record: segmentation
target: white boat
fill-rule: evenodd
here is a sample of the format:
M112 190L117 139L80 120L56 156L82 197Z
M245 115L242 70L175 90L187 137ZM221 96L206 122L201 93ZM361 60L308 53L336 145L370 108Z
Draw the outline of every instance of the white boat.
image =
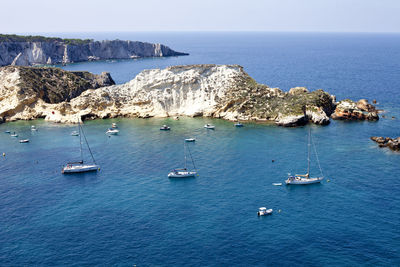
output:
M297 174L293 176L289 175L288 179L284 182L288 185L305 185L310 184L319 183L324 179L321 166L320 165L317 152L313 141L311 135L311 128L310 128L308 136L308 155L307 159L308 165L306 174ZM311 148L311 144L312 142L313 146L316 157L317 162L321 173L321 177L310 177L310 160Z
M79 132L77 131L73 131L72 133L71 131L71 136L79 136Z
M31 127L31 131L37 131L37 129L33 124Z
M243 127L244 125L239 122L238 122L233 125L236 127Z
M207 124L203 126L205 127L203 128L210 129L215 129L215 126L213 125Z
M106 134L112 135L116 135L120 132L119 131L118 129L109 128L106 132Z
M12 132L9 130L7 130L4 132L10 134Z
M195 138L189 138L185 139L185 142L195 142L196 141Z
M78 119L78 130L79 130L78 134L80 138L79 142L80 144L80 156L81 160L76 162L68 162L62 169L62 174L75 173L88 172L100 170L100 166L96 164L96 163L90 148L83 130ZM93 163L85 163L83 159L82 140L82 136L83 136L89 152L93 161Z
M15 132L9 136L13 137L18 137L18 133L17 135Z
M19 143L28 143L29 141L29 139L23 139L19 140Z
M260 207L257 213L258 216L264 216L272 214L273 210L274 209L268 209L265 207Z
M197 174L196 168L189 148L186 144L185 142L184 144L184 160L185 164L184 168L178 168L173 170L168 173L168 177L171 178L180 178L195 177ZM194 169L195 170L188 170L187 167L187 157L186 148L187 146L188 153L192 162Z
M112 123L112 128L115 128L113 129L118 128L117 124L116 123Z
M274 183L271 185L278 186L282 186L282 183Z
M95 171L99 170L99 166L95 164L84 164L83 161L78 161L80 162L73 162L67 163L67 165L62 169L62 173L73 173L88 172Z
M170 127L166 125L162 125L164 126L160 127L160 130L165 130L163 131L170 130Z

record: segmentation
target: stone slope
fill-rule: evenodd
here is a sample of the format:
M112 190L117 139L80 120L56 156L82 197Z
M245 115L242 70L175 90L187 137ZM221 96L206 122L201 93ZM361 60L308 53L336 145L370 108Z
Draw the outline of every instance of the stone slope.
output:
M59 103L67 101L78 96L87 89L93 89L115 84L109 73L104 72L100 75L95 75L88 72L71 72L56 68L38 68L15 66L0 67L0 118L31 119L43 116L36 112L36 106L45 106L49 104ZM24 113L28 114L25 116L19 116Z
M15 65L27 66L41 64L57 64L96 60L117 59L126 59L144 57L158 57L188 55L185 53L177 52L162 44L156 44L134 41L110 40L100 41L73 39L50 38L39 36L0 35L0 66Z

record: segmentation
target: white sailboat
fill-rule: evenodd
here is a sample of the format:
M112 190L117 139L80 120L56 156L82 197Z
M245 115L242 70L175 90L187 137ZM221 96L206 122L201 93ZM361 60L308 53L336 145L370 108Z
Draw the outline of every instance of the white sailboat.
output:
M171 171L170 172L168 175L169 178L178 178L195 177L197 174L196 168L191 154L190 151L189 146L188 148L185 142L184 144L184 158L185 164L184 168L175 169ZM194 172L193 170L188 170L187 167L187 159L186 146L194 168Z
M68 162L62 169L62 174L75 173L88 172L92 171L96 171L100 169L100 166L96 164L96 163L90 148L85 135L81 126L78 119L78 128L79 132L78 132L80 139L80 159L82 160L75 162ZM82 142L82 134L89 151L92 158L93 162L92 164L88 163L85 163L83 159Z
M289 175L288 179L284 182L288 185L303 185L310 184L319 183L324 179L321 167L319 161L314 142L312 140L311 133L311 129L309 130L308 141L308 155L307 159L308 163L307 172L306 174L297 174L293 176ZM311 144L312 142L318 165L319 167L321 172L321 176L319 177L310 177L310 157L311 151L310 151Z

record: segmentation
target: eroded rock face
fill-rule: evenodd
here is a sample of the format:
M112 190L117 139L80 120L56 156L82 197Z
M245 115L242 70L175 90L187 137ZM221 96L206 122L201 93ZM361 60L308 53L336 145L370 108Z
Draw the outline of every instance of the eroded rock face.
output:
M367 120L374 121L379 120L378 110L376 110L376 107L371 104L370 105L366 99L362 99L357 102L347 99L339 102L336 108L334 113L331 118L337 120Z
M40 111L42 106L46 108L48 104L54 104L63 102L67 102L76 97L86 90L115 84L109 73L103 73L100 75L95 75L88 72L70 72L55 68L38 68L15 66L0 67L0 118L13 119L31 119L43 116Z
M156 44L134 41L108 40L104 41L82 40L76 39L72 42L67 39L55 38L39 38L39 40L25 38L32 41L25 41L23 36L16 36L19 38L0 38L0 66L13 65L27 66L41 64L55 64L88 61L112 59L126 59L144 57L155 57L174 56L187 55L187 53L176 52L168 47L161 44ZM15 39L18 41L11 41Z
M370 139L378 143L379 147L387 147L394 151L400 151L400 137L395 138L383 137L378 137L374 136Z

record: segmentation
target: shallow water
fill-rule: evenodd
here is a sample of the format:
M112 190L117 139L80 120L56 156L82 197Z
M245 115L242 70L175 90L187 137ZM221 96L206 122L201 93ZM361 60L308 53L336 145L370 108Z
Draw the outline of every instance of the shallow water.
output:
M302 84L313 89L322 87L340 98L376 98L388 118L375 122L348 122L334 121L328 126L310 126L296 128L285 128L262 124L247 124L242 128L235 128L231 122L216 119L182 118L178 121L170 119L121 119L86 121L83 127L101 171L97 173L61 175L61 167L65 162L79 158L79 138L69 135L77 126L48 123L42 120L0 124L0 153L7 153L0 161L0 266L36 265L215 265L279 265L392 266L400 264L400 197L399 192L400 154L379 148L368 138L372 135L398 137L400 112L398 105L400 39L398 35L234 34L110 34L96 34L100 38L138 39L165 43L175 49L192 54L185 57L71 64L66 69L84 69L96 72L109 71L119 83L128 81L142 69L179 64L210 63L239 63L258 81L285 89ZM273 186L272 183L284 182L288 173L304 173L307 165L306 142L309 127L312 131L325 178L322 184L306 186ZM199 173L198 177L191 179L167 179L168 170L183 165L183 140L194 136L197 142L189 144ZM260 218L255 214L261 205L275 209L272 216ZM120 134L109 138L105 132L112 122L118 123ZM311 170L317 176L319 171L313 154ZM16 131L20 137L12 139L4 130ZM158 129L163 124L169 124L173 130L164 132ZM205 123L217 125L215 131L202 128ZM30 138L29 144L18 144L18 138ZM30 125L37 125L38 132L30 132Z

